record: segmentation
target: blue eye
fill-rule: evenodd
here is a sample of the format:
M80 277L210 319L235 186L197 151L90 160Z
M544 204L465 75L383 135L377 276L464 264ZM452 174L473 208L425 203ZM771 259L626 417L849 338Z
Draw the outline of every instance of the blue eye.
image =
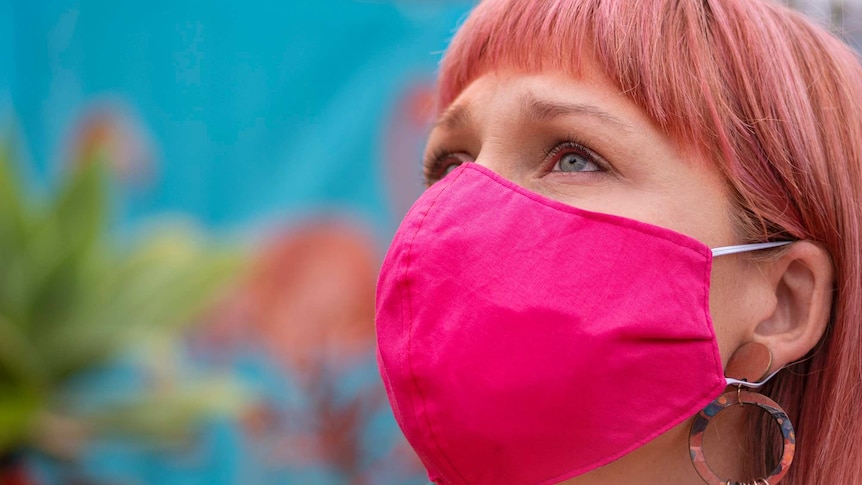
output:
M553 169L554 171L567 172L589 172L602 171L601 167L595 162L587 156L577 153L569 152L560 156Z
M566 141L557 145L551 150L546 155L554 161L551 171L555 172L574 173L607 172L607 165L598 155L588 148L578 143L570 141Z

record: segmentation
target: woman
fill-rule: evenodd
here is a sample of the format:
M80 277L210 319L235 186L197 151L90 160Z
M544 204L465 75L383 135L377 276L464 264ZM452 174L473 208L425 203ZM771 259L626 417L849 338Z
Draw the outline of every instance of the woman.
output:
M862 368L860 224L862 201L862 68L850 49L802 16L772 2L754 0L486 0L476 8L455 37L442 62L439 84L439 118L430 136L425 166L429 188L405 218L384 263L378 288L377 320L380 368L398 421L437 484L638 484L645 483L862 484Z

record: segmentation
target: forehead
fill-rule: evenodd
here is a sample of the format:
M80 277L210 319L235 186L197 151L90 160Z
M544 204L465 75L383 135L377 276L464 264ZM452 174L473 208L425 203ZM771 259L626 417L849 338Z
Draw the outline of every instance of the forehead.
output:
M562 66L558 63L537 61L529 64L520 64L509 58L501 58L492 64L484 60L466 68L456 76L458 83L448 77L454 77L441 72L440 87L438 102L438 115L442 115L445 111L457 103L458 99L473 88L477 80L489 78L544 77L557 78L561 81L569 80L584 84L591 84L598 87L605 86L613 86L616 91L623 91L618 86L605 72L593 54L588 50L584 50L574 55L571 64ZM543 58L549 56L541 52L535 52L534 55Z
M561 71L521 72L509 69L492 71L481 75L467 86L449 106L440 113L434 125L434 130L453 131L467 129L474 125L504 121L496 118L503 116L510 121L527 121L538 124L568 117L591 118L611 129L627 133L638 129L662 134L661 130L637 105L624 95L617 85L589 63L585 63L583 68L577 75Z

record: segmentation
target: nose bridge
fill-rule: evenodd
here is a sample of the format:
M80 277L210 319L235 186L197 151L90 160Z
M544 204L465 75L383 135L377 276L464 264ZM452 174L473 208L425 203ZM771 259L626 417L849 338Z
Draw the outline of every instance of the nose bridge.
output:
M494 172L505 179L523 186L525 181L519 179L519 162L523 161L524 154L523 125L520 118L522 102L520 96L500 96L496 91L482 100L481 108L477 109L477 119L481 119L481 146L474 162Z
M519 156L517 144L515 142L514 137L495 134L484 142L478 155L474 161L475 163L494 172L498 175L517 184L522 185L522 181L517 180L517 161Z
M475 163L494 172L504 178L511 180L511 169L507 169L502 162L502 158L499 156L495 156L491 154L487 154L484 150L475 161Z
M484 143L474 162L479 165L494 172L501 177L525 189L550 198L557 198L541 184L538 163L531 159L536 156L525 148L522 141L511 135L507 137L500 137Z

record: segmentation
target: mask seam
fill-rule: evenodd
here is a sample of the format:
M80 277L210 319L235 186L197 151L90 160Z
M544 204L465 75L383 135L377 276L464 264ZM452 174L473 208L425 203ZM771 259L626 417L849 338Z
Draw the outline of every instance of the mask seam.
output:
M705 255L708 251L711 258L711 248L691 237L667 228L656 226L655 227L672 233L687 240L679 241L633 225L623 224L614 219L630 220L639 224L650 226L649 223L642 222L616 215L590 211L567 205L560 202L547 200L542 196L514 183L510 186L479 168L470 165L474 164L465 164L465 169L471 169L506 189L543 205L555 211L570 215L574 215L632 230L649 237L660 239L677 245L700 255ZM701 249L691 246L695 244L700 245ZM560 204L565 207L560 207L555 204Z
M445 452L439 443L429 420L426 405L425 397L415 375L412 356L413 334L414 327L413 323L413 314L411 292L407 286L402 291L402 298L407 304L405 305L408 317L405 321L409 322L409 327L407 345L407 353L408 367L413 388L417 391L419 401L423 408L423 419L420 420L416 404L411 399L411 406L415 419L419 422L424 421L424 426L437 452L441 456L452 471L466 484L471 483L460 472ZM439 198L466 171L462 171L452 177L448 184L440 189L421 218L408 245L403 262L401 276L405 275L409 269L415 240L422 228L427 217L434 208Z

